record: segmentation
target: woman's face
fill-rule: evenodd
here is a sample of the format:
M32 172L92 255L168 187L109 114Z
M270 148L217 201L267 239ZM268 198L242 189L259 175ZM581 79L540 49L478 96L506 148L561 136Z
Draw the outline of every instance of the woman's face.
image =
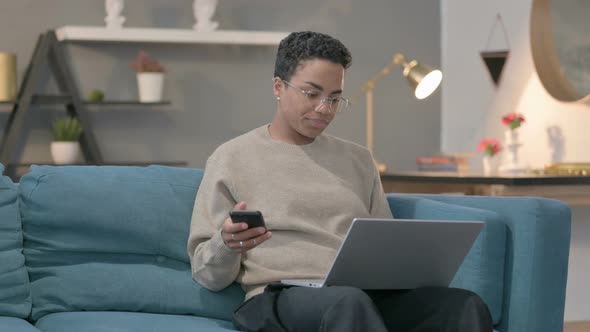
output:
M278 104L278 111L272 126L275 126L275 121L277 121L275 130L280 130L280 136L295 144L309 144L326 129L335 116L328 106L320 101L326 97L341 97L345 70L341 65L322 59L310 59L300 64L287 84L279 78L275 78L273 88L275 96L280 97ZM307 91L307 93L302 92L301 90Z

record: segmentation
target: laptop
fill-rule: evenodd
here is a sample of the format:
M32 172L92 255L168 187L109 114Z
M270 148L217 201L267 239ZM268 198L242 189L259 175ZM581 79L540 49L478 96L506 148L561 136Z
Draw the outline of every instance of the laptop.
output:
M449 286L465 257L470 250L484 225L482 221L458 221L436 220L380 219L355 218L350 227L325 279L321 280L281 280L282 284L311 287L338 286L350 286L362 289L411 289L430 286Z

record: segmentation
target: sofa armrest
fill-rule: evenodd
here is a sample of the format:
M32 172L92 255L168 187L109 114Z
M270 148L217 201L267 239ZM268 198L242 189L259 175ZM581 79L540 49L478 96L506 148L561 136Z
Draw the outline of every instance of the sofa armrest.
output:
M507 231L501 215L491 211L440 202L419 197L400 195L387 195L388 200L394 216L401 219L416 219L472 221L483 221L485 225L457 272L450 286L469 290L478 294L488 306L492 315L493 322L496 324L500 322L502 314L506 235Z
M563 325L571 227L571 208L559 201L544 198L522 197L498 197L406 194L390 194L390 202L402 201L410 199L425 199L472 208L483 209L495 212L502 216L508 231L506 247L505 272L502 317L496 329L503 332L534 331L541 332L563 331Z

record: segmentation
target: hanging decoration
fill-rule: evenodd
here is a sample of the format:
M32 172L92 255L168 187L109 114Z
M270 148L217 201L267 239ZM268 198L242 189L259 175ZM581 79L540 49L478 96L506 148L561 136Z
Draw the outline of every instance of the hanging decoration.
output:
M480 52L480 55L490 74L491 78L496 86L499 84L504 67L510 52L509 47L510 47L506 28L503 22L502 16L498 13L495 18L494 23L490 31L484 51ZM498 25L501 27L506 45L505 49L490 50L490 43L495 30Z

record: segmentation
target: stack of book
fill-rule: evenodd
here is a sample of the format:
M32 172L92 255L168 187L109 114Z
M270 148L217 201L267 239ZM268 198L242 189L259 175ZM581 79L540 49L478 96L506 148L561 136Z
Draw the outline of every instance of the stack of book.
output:
M441 156L419 157L416 158L416 165L418 171L432 171L451 172L455 172L459 171L460 167L460 160L453 156L439 155Z

